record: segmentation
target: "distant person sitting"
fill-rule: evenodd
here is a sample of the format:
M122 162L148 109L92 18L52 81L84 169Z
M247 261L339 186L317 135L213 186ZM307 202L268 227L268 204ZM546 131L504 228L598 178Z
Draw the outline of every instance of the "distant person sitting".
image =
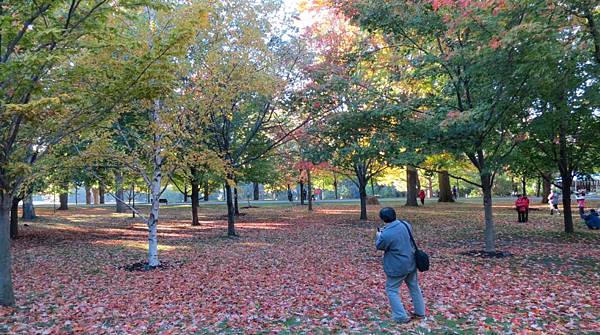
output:
M593 229L595 230L600 229L600 217L596 211L597 210L591 209L589 214L581 214L581 217L585 222L589 229Z

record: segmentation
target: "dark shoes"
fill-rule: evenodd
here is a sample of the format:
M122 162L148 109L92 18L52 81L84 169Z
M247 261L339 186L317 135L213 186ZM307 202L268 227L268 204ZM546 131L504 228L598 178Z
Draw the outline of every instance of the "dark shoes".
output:
M420 320L424 318L426 316L413 313L411 313L411 316L404 319L394 319L394 321L400 324L407 324L413 321Z
M394 319L395 322L401 324L407 324L411 322L413 320L410 318L407 318L403 319Z

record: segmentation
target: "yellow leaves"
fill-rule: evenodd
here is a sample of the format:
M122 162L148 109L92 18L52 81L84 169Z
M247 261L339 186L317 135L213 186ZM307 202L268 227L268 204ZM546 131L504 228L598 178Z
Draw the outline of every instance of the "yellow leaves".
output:
M198 23L199 28L205 29L209 28L210 24L209 19L209 11L205 9L201 9L197 11Z
M67 95L60 95L60 96L32 99L29 103L21 104L8 104L4 105L5 108L1 117L6 118L19 114L29 121L41 121L49 117L55 116L63 111L64 106L59 106L67 97Z

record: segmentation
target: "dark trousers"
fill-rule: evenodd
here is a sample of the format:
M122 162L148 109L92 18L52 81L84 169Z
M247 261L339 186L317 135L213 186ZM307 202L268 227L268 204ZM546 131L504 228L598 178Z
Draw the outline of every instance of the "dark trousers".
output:
M522 211L518 211L518 222L528 222L528 210L527 210L523 212Z
M421 204L424 205L424 198L420 198Z

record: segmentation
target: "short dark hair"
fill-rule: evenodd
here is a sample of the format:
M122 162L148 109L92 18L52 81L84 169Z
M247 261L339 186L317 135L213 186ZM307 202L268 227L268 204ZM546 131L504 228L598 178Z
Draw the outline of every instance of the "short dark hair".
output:
M392 222L396 220L396 213L394 209L390 207L385 207L381 209L379 213L379 217L386 223L388 223Z

